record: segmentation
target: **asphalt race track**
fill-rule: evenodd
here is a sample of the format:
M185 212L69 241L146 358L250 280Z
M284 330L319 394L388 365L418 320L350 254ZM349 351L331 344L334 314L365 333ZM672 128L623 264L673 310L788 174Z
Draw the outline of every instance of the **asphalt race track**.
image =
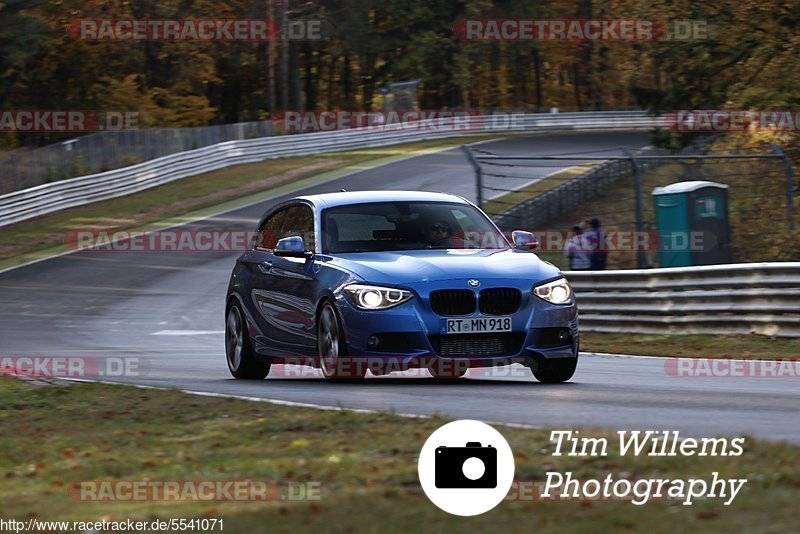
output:
M800 443L800 427L794 423L800 400L797 378L678 378L666 371L664 358L583 356L572 382L554 386L538 384L523 367L456 381L438 381L420 376L371 378L361 383L328 383L318 373L276 366L267 381L234 381L225 364L223 344L223 307L225 290L235 254L220 252L182 252L178 253L81 251L0 273L0 356L88 356L103 359L123 358L138 365L138 376L104 378L144 384L312 404L426 415L438 412L448 416L569 428L585 426L625 429L679 430L688 435L746 434ZM404 189L453 192L475 199L472 171L461 151L451 151L404 160L306 189L302 193L372 189ZM546 154L604 150L622 146L640 147L647 143L645 134L597 133L511 139L484 144L482 148L503 154ZM188 224L186 230L251 229L267 207L279 198ZM554 171L553 166L541 169L541 175Z

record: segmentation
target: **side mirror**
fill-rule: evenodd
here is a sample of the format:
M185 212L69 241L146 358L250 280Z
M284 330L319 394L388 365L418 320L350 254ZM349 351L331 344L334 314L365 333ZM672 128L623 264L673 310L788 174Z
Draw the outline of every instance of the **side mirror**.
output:
M539 247L539 243L533 233L521 230L516 230L512 232L512 237L513 245L515 250L531 251Z
M305 246L302 237L298 236L290 236L278 240L275 246L274 253L277 256L303 258L310 258L313 253L305 251Z

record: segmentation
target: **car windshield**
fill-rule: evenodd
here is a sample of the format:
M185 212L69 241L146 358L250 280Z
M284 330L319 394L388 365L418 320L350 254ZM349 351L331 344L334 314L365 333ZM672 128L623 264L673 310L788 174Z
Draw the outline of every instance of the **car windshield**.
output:
M323 217L323 251L330 253L341 253L438 249L509 249L509 243L481 211L468 204L440 202L381 202L350 205L325 209Z

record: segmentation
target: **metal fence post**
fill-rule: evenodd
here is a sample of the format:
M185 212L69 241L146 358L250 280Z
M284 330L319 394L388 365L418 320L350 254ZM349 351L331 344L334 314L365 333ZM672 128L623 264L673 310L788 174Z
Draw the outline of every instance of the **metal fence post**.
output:
M787 221L790 229L794 229L793 200L793 169L790 161L779 145L771 145L774 151L781 156L786 170L786 201L787 205L786 210Z
M628 148L623 147L623 150L630 160L634 173L634 177L635 183L634 187L635 191L635 217L637 234L642 235L644 230L643 217L643 211L641 193L641 170L639 164L634 155ZM644 250L639 249L637 252L637 264L640 269L647 268L647 260Z
M467 145L462 145L461 147L475 171L476 183L476 203L478 207L482 209L483 205L483 197L482 190L483 186L482 181L482 173L480 165L477 161Z

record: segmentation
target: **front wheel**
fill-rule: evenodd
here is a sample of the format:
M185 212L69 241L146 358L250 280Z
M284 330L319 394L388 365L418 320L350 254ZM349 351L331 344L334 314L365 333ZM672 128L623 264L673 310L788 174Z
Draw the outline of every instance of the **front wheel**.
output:
M230 306L226 319L226 329L225 333L226 347L226 358L229 370L236 379L264 379L270 371L270 363L256 359L245 324L244 316L238 303Z
M363 362L355 362L347 357L346 344L336 311L330 303L326 302L319 313L317 329L317 341L320 367L326 379L357 379L365 377L367 369Z
M559 358L550 360L543 360L538 363L533 371L534 376L539 382L552 384L555 383L561 383L569 380L573 375L576 369L578 358Z

